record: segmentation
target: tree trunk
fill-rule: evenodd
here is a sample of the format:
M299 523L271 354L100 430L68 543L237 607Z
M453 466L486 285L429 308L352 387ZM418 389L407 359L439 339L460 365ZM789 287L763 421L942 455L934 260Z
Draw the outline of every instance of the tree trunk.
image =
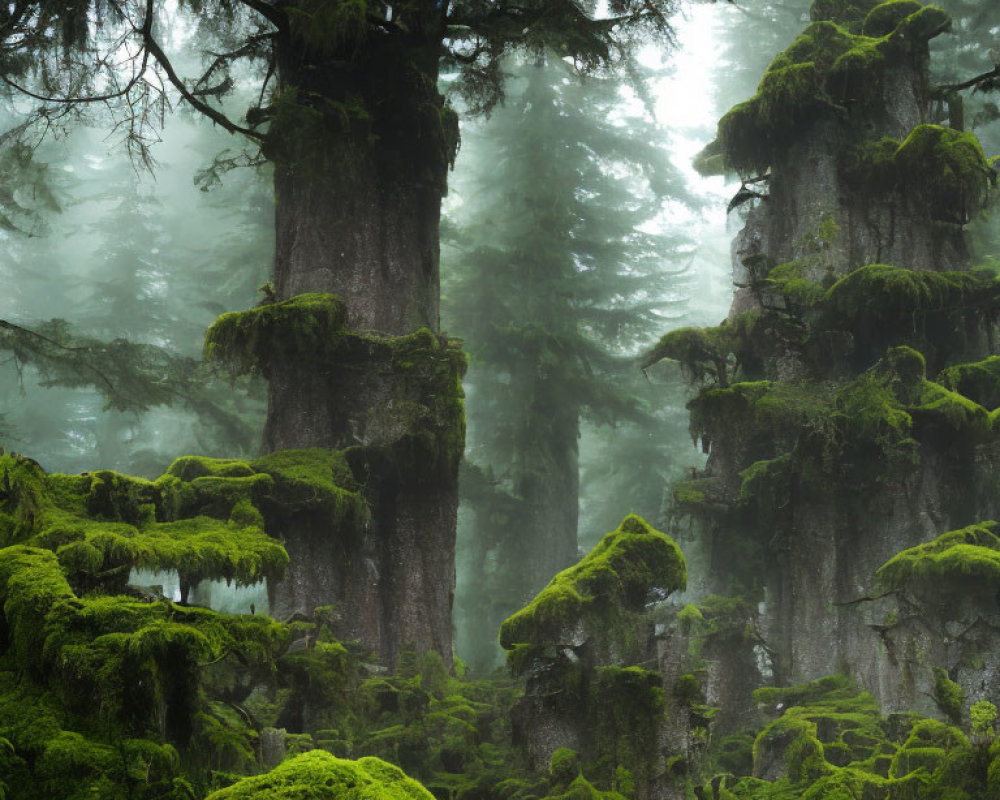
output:
M345 301L347 325L343 341L329 353L302 353L300 358L277 358L267 365L269 407L264 439L264 451L317 447L350 450L349 461L372 511L365 530L333 530L323 516L299 514L282 521L280 532L292 559L287 580L270 588L271 612L280 617L334 604L340 637L359 640L391 665L402 649L435 650L451 664L451 618L458 461L465 435L458 380L464 367L456 351L435 334L439 326L439 212L448 168L457 144L457 120L436 89L440 37L421 33L370 30L363 43L345 38L332 49L316 49L286 35L278 47L280 89L274 100L266 154L275 162L276 218L275 294L278 302L306 292L333 293Z

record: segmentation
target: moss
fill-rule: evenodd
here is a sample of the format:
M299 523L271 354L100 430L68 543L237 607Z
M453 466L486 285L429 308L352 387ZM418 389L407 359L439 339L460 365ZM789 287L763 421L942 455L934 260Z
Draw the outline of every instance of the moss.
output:
M917 313L961 307L986 307L996 302L1000 288L1000 282L990 271L980 270L945 272L907 269L885 265L874 264L865 266L851 272L832 286L823 297L823 308L830 318L832 328L838 323L858 327L862 315L884 314L893 324L907 317L911 320ZM897 328L905 331L909 325L901 324Z
M304 511L308 510L321 511L342 522L346 520L360 525L368 518L369 512L343 452L316 448L296 450L277 451L252 462L253 470L271 476L275 483L275 500L285 510Z
M879 0L814 0L810 9L810 20L815 21L829 21L844 26L860 25L870 11L879 4Z
M924 6L916 0L890 0L874 7L864 18L862 29L864 35L872 37L880 37L892 32L897 26L911 15L920 11Z
M314 293L299 295L284 301L268 304L246 311L224 313L210 326L206 334L204 353L206 360L219 362L235 374L266 372L269 364L284 360L299 361L307 357L312 360L329 352L344 329L347 314L343 304L335 295Z
M962 721L963 710L965 706L965 696L964 691L960 685L949 678L947 671L939 667L933 667L933 673L934 679L933 698L939 709L953 725L960 725Z
M969 748L968 739L959 729L936 720L924 719L917 722L910 731L910 735L896 753L891 764L889 775L893 778L899 778L922 769L932 773L950 751Z
M932 218L946 222L964 224L986 204L990 189L996 184L996 174L986 159L981 146L974 134L936 125L923 124L916 126L903 142L887 138L867 145L857 152L850 173L856 183L874 192L898 191L912 197L920 198L928 204Z
M892 590L902 590L910 587L935 592L968 592L973 590L992 595L1000 585L1000 525L995 522L985 522L943 534L932 541L900 552L880 567L876 574L882 583Z
M500 644L509 651L519 644L562 644L576 626L581 625L593 636L609 633L608 623L620 617L623 612L637 612L642 610L651 593L658 590L664 596L686 585L685 563L679 548L669 537L655 530L639 517L630 514L616 531L607 534L580 563L561 572L528 605L504 621L500 633Z
M1000 356L991 356L983 361L959 364L944 369L937 375L936 382L941 385L966 397L972 401L990 410L1000 407Z
M569 748L561 747L554 751L549 762L549 778L550 786L554 788L567 787L580 773L580 762L577 753Z
M822 284L812 280L809 276L810 261L806 258L794 261L780 264L771 269L766 278L767 285L777 289L791 306L799 309L813 306L823 297L825 290Z
M720 326L715 328L684 327L670 332L663 336L650 354L642 362L643 369L665 359L678 361L691 381L702 383L708 378L718 385L724 386L728 384L727 363L734 344L732 333L728 327Z
M808 127L821 117L832 118L843 108L859 101L877 97L880 68L896 51L915 47L942 32L947 27L947 16L933 7L923 8L909 15L892 29L877 37L859 35L861 21L873 5L866 2L846 3L836 0L824 0L813 7L813 22L790 47L776 57L765 73L753 98L736 106L720 120L717 141L727 166L742 174L762 174L777 156L794 144ZM879 19L888 18L887 12L880 12Z
M755 690L753 696L756 703L766 705L803 706L822 700L834 700L855 698L858 693L856 685L845 675L837 674L789 687L767 687Z
M348 797L360 800L432 800L433 796L415 780L408 778L402 770L377 758L369 757L353 761L336 758L325 751L315 750L289 759L266 774L242 779L232 786L210 794L206 800L239 800L243 798L258 800L324 800L341 800Z

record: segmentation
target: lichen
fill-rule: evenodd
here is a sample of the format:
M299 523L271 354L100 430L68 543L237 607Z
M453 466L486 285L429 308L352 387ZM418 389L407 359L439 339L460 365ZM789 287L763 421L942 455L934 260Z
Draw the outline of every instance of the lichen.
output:
M685 562L679 548L669 537L655 530L639 517L630 514L617 529L606 535L582 561L560 573L525 607L505 620L500 630L500 644L509 651L522 644L557 645L572 640L576 626L583 626L591 636L615 634L608 624L625 612L639 612L654 591L664 596L686 586Z

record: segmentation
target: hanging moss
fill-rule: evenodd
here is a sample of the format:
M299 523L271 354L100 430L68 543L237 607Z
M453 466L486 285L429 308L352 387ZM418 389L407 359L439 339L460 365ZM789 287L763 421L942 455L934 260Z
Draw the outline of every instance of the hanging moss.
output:
M965 593L974 591L992 595L1000 585L1000 524L990 521L948 532L927 543L902 551L894 556L877 570L876 575L890 589L899 590L911 587L934 593L958 592Z
M500 633L500 644L509 651L519 644L558 645L573 637L573 630L580 625L592 636L617 635L611 624L624 613L641 611L652 592L659 590L663 596L686 586L685 562L679 548L669 537L655 530L639 517L630 514L617 530L605 536L582 561L558 574L528 605L504 621Z
M949 678L947 671L939 667L933 667L933 674L934 678L933 699L940 710L953 725L961 725L963 713L965 705L965 693L961 686Z
M824 310L830 317L830 322L857 325L864 322L859 317L881 313L894 323L906 316L951 308L992 308L1000 298L1000 282L990 270L978 270L945 272L907 269L877 264L861 267L842 278L827 291L823 299ZM899 325L902 331L911 326Z
M342 800L349 797L366 798L380 798L384 800L433 800L433 796L415 780L408 778L401 769L377 758L369 757L353 761L338 758L323 751L315 750L291 758L265 774L242 779L230 787L210 794L206 800L305 800Z

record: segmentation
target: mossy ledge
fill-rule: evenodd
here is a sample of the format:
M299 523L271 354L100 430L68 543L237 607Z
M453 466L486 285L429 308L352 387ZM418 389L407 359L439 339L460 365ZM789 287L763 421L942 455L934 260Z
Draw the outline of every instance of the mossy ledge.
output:
M992 596L1000 586L1000 523L987 521L942 534L932 541L899 552L877 570L877 577L886 587L893 590L913 589L936 594L956 593L961 594L977 593Z
M345 330L346 310L342 301L332 294L306 293L278 302L268 303L249 310L223 314L210 326L206 334L204 352L206 360L218 362L235 374L262 373L266 375L268 364L281 359L300 360L309 356L320 358L331 350Z
M686 567L681 551L671 538L653 528L637 515L628 515L616 530L606 535L582 561L556 575L531 603L504 621L500 633L500 644L510 651L520 645L559 645L571 640L575 629L580 625L595 635L603 631L613 634L613 623L624 613L641 611L652 593L658 590L663 597L686 586Z

